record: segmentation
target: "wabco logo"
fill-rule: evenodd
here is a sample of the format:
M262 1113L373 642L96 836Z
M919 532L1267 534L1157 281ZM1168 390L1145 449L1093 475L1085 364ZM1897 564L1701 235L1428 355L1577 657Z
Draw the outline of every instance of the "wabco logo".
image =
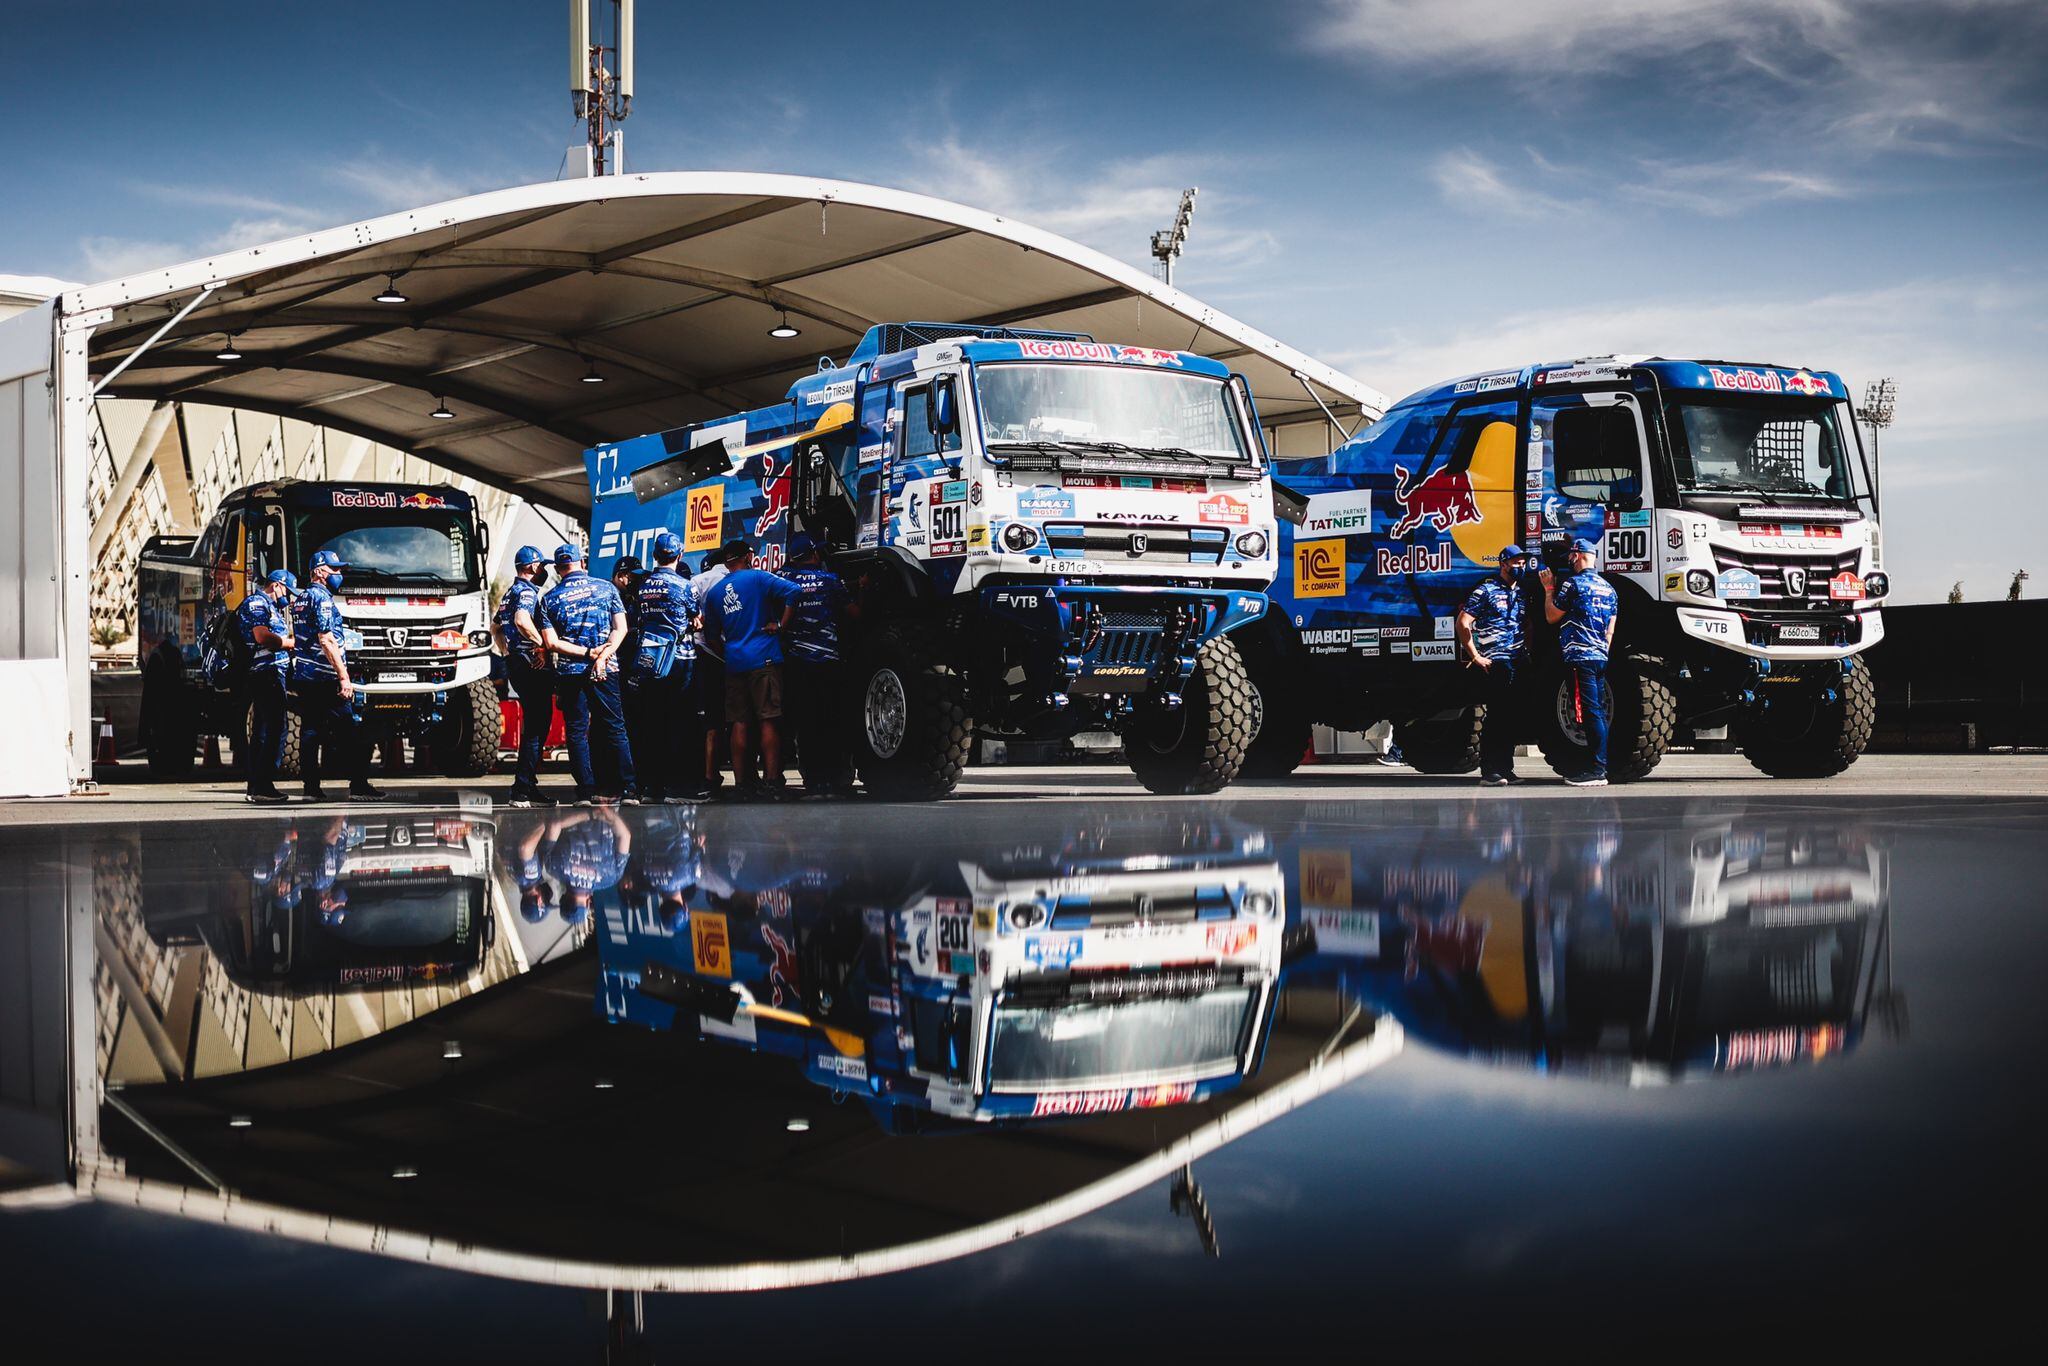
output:
M1295 547L1295 595L1302 598L1342 595L1345 579L1345 549L1342 540L1312 542L1298 542Z
M1448 532L1458 525L1483 520L1475 499L1468 472L1438 468L1412 481L1407 467L1397 464L1393 467L1398 481L1392 493L1403 514L1388 533L1395 539L1404 539L1424 521L1430 521L1438 532Z

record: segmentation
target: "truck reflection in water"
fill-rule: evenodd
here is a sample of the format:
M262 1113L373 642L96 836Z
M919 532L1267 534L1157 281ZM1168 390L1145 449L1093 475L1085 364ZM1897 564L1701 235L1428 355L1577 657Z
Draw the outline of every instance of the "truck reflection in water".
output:
M1890 868L1884 846L1856 822L1765 807L1701 807L1674 824L1622 820L1611 803L1570 824L1525 831L1521 804L1475 802L1415 830L1329 834L1304 826L1288 838L1291 914L1315 932L1319 953L1303 970L1333 977L1400 1021L1416 1040L1454 1053L1638 1083L1827 1058L1856 1047L1873 1013L1886 1028L1904 1028L1904 995L1890 985Z
M653 812L641 828L651 853L629 864L619 910L601 935L600 1009L606 1018L791 1058L816 1086L870 1102L883 1125L899 1130L952 1121L1022 1120L1154 1108L1203 1100L1235 1086L1256 1070L1275 998L1282 956L1282 876L1264 832L1212 817L1162 823L1104 816L1040 841L966 837L929 856L881 857L854 847L821 864L817 845L766 839L703 851L686 816Z

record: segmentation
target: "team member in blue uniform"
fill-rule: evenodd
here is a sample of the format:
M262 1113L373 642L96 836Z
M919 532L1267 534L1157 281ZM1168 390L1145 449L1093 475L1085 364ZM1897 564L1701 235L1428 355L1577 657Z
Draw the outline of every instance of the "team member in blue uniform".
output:
M1481 693L1486 708L1481 739L1481 783L1489 787L1515 782L1513 733L1516 716L1516 676L1525 654L1524 599L1519 582L1525 566L1523 547L1510 544L1500 552L1498 574L1474 586L1456 617L1457 640L1466 665L1482 670Z
M614 655L629 753L633 756L634 783L624 783L618 773L613 771L608 751L601 749L592 754L600 790L618 790L630 804L639 801L638 782L646 776L640 772L640 756L643 750L645 718L640 709L638 694L632 686L639 647L639 611L637 599L638 587L645 573L643 562L637 556L625 555L614 563L611 580L625 608L628 632Z
M297 582L291 572L277 568L267 575L262 588L246 597L236 612L236 627L247 650L251 712L249 753L245 762L245 800L253 804L275 805L287 802L289 798L275 787L275 774L286 709L286 673L294 643L287 601Z
M697 659L693 672L693 691L703 723L702 758L703 792L714 792L720 784L719 748L726 736L723 644L719 638L717 614L705 610L713 601L713 589L736 568L746 563L751 553L747 541L735 537L707 556L704 570L687 581L701 614L697 639Z
M356 691L346 661L346 628L343 613L331 592L340 586L345 566L336 552L322 549L312 557L309 586L294 604L294 650L291 668L292 687L300 702L302 719L301 768L303 795L309 800L326 800L321 787L322 767L346 766L350 777L349 799L357 801L380 801L385 796L368 781L369 752L354 705Z
M527 544L516 551L515 578L500 603L493 622L507 657L509 683L521 709L519 754L509 798L511 806L526 807L545 801L538 790L538 767L553 717L553 677L548 667L545 640L540 626L542 590L548 572L540 549Z
M1560 649L1572 683L1575 715L1584 729L1590 760L1589 770L1566 778L1573 786L1606 786L1610 711L1605 676L1618 617L1618 596L1597 569L1598 547L1586 538L1573 540L1569 560L1573 575L1558 584L1547 567L1540 575L1544 588L1546 620L1559 627Z
M652 554L656 565L637 584L635 601L640 639L626 684L640 718L640 733L634 747L634 761L644 799L652 801L700 800L705 794L701 746L702 725L692 687L699 613L696 597L679 570L683 540L666 529L655 536Z
M850 789L841 640L841 630L849 611L849 595L840 577L824 565L815 543L808 536L796 535L788 544L789 565L783 575L802 590L781 643L784 652L786 705L806 792L815 795L842 793Z
M733 570L714 590L725 657L725 716L731 728L731 762L743 796L760 794L779 798L784 785L781 745L783 694L781 633L791 621L801 588L793 582L751 566L752 556L737 562ZM757 741L763 776L761 788L749 793Z
M596 892L616 885L625 871L632 849L631 830L615 811L609 810L571 814L558 825L544 865L564 886L559 915L573 925L588 919Z
M577 801L590 801L598 796L591 750L593 722L623 791L632 789L634 777L621 708L615 655L627 632L626 608L611 583L593 578L585 571L581 551L566 543L556 548L555 565L562 580L542 598L542 633L554 663L556 694L563 713Z

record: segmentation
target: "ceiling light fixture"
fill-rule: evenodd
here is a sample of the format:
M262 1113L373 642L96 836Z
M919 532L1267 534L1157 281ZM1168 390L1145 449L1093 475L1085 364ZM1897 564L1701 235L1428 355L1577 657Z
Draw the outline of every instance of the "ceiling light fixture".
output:
M383 304L403 304L409 302L408 298L400 292L396 285L396 274L387 276L387 286L374 297L374 301Z
M437 397L437 407L428 415L432 418L439 419L451 419L455 417L454 413L448 409L443 399Z
M236 347L234 334L224 334L226 339L222 347L216 354L216 360L227 362L242 360L243 356Z
M596 370L593 362L586 361L587 369L586 374L581 377L581 382L587 384L599 384L605 382L605 377Z
M800 330L789 322L786 311L780 311L778 325L768 330L768 336L779 339L790 339L800 335Z

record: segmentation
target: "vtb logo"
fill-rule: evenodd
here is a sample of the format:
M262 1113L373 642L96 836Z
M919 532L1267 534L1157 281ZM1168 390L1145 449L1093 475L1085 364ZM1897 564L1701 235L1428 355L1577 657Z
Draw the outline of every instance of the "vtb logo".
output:
M1403 514L1389 532L1393 539L1403 539L1425 520L1432 522L1437 532L1447 532L1459 524L1482 521L1483 517L1477 506L1468 471L1451 472L1446 468L1436 469L1411 483L1411 471L1397 463L1394 467L1397 480L1393 495Z

